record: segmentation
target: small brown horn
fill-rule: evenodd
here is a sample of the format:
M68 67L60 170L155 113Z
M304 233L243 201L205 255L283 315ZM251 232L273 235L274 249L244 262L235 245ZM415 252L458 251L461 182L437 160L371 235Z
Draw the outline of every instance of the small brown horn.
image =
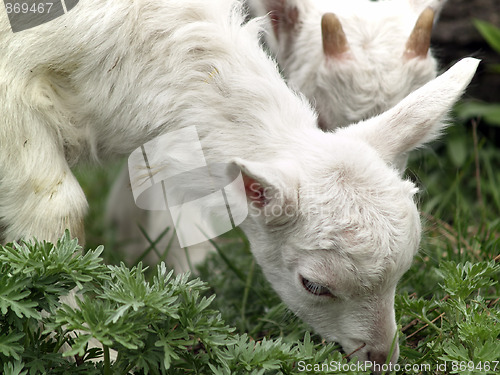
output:
M349 50L348 42L340 21L336 15L332 13L327 13L323 15L321 23L322 32L323 48L325 55L329 57L336 57Z
M430 45L431 36L435 13L433 9L428 6L420 15L410 36L406 44L406 49L403 56L407 59L419 57L426 58Z

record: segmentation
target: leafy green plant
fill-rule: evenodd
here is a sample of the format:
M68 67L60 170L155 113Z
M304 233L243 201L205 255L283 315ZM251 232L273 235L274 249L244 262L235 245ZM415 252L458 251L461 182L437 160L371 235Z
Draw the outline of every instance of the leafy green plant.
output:
M440 285L441 296L434 296L430 299L418 298L405 294L397 296L396 301L397 310L404 316L402 320L406 322L404 329L406 345L402 349L402 355L413 359L414 363L432 363L447 362L447 370L452 370L453 365L467 364L468 368L458 373L483 374L496 374L495 367L499 370L500 350L500 313L496 301L483 296L493 291L500 272L500 265L485 261L477 263L466 262L462 264L451 262L443 262L437 271L442 281ZM487 362L492 365L489 371L478 368Z
M174 277L161 262L151 281L147 281L141 263L131 269L124 266L105 266L100 258L102 247L84 254L75 241L67 234L55 245L44 242L12 244L0 248L0 368L6 374L133 374L209 374L261 374L265 373L292 374L298 361L328 361L330 357L342 363L347 363L332 346L314 343L307 333L298 340L286 343L279 338L255 341L246 334L234 334L235 330L224 323L219 312L209 308L215 297L201 295L208 290L206 284L198 279L190 279L187 274ZM71 294L75 290L75 304L61 302L60 298Z

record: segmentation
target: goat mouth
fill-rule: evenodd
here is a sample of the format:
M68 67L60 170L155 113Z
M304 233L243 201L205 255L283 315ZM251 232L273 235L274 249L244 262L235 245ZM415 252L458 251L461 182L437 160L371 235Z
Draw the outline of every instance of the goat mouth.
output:
M363 343L355 349L349 353L345 353L344 349L343 351L342 349L343 357L344 358L349 358L349 359L353 357L359 350L363 349L366 345L366 343Z

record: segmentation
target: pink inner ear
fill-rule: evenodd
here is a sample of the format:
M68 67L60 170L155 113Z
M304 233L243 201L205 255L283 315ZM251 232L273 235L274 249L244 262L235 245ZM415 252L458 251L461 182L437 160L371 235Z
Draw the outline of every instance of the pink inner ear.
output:
M245 189L246 194L249 199L257 205L257 207L262 207L267 204L267 200L265 196L265 190L263 186L256 180L244 174L243 173L243 178Z
M285 9L285 5L284 0L272 0L267 2L265 5L266 6L266 10L269 14L271 22L272 27L276 38L279 39L279 31L281 19L281 15L283 15Z
M275 11L274 11L270 13L271 22L274 33L276 38L279 39L279 30L280 18L277 12Z
M299 12L297 7L289 7L285 0L269 0L266 9L269 14L271 23L276 39L280 40L280 32L283 31L289 33L295 30L299 20ZM283 30L279 29L283 28Z

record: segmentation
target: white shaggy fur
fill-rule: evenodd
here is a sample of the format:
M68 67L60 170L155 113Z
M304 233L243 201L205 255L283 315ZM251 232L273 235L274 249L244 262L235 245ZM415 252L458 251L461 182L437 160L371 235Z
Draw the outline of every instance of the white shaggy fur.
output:
M66 227L80 236L87 201L68 167L80 160L128 153L160 134L196 124L207 162L236 163L242 170L248 186L266 192L266 198L250 195L251 214L242 225L257 261L270 282L288 306L329 340L338 340L347 353L364 343L365 347L355 354L360 360L385 361L395 332L393 294L398 279L408 269L420 239L420 223L413 197L416 189L411 182L402 180L389 163L400 153L406 153L435 137L442 126L440 120L462 93L476 70L478 60L466 59L382 115L334 133L323 133L317 126L317 117L306 101L286 87L275 66L259 47L256 23L241 26L243 18L234 0L165 0L160 2L151 0L82 0L70 13L44 25L14 34L9 29L6 13L0 13L0 107L0 216L5 241L34 236L54 241ZM333 296L317 296L306 291L301 282L302 278L328 289ZM397 348L391 360L399 356Z
M367 0L248 0L250 8L256 16L266 16L268 29L265 37L270 50L276 58L289 85L301 92L314 103L319 114L321 128L332 129L374 116L390 108L411 92L436 76L436 62L431 53L411 58L405 57L406 44L419 16L429 6L438 14L446 0L383 0L375 2ZM348 51L330 57L323 51L321 22L323 14L331 12L337 16L347 39Z
M268 30L265 36L269 49L276 58L288 83L306 96L317 108L321 128L330 130L377 115L395 105L404 97L436 76L437 64L430 51L423 56L405 57L406 44L418 17L427 7L432 7L437 17L446 0L387 0L375 2L363 0L247 0L248 4L254 15L265 17ZM124 169L114 185L108 204L108 221L117 228L116 236L121 249L126 256L134 259L150 245L138 228L138 222L154 240L168 227L174 228L168 211L154 211L146 212L136 207L131 196L128 172ZM163 251L170 245L167 261L178 272L184 272L204 259L205 254L213 249L210 243L202 243L191 247L185 251L180 248L176 237L171 229L156 245L157 250ZM323 52L321 23L322 15L330 11L338 16L348 41L349 50L345 53L330 57ZM144 261L153 264L159 260L156 252L150 252ZM407 157L403 155L395 163L402 172L405 168Z

